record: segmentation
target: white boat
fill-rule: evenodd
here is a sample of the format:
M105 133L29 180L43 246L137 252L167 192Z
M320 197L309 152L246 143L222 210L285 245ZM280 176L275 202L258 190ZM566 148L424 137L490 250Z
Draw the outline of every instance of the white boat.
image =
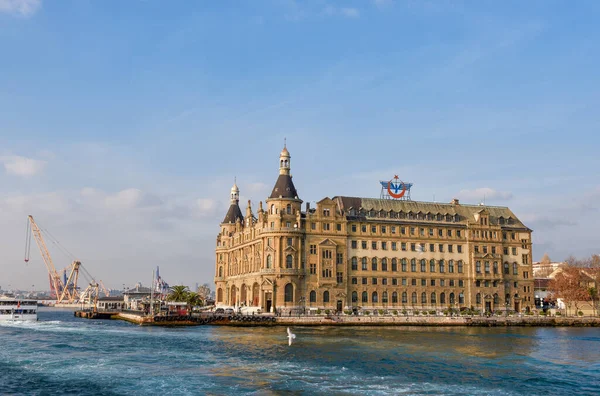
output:
M26 300L10 297L2 296L0 299L0 321L37 321L37 300Z

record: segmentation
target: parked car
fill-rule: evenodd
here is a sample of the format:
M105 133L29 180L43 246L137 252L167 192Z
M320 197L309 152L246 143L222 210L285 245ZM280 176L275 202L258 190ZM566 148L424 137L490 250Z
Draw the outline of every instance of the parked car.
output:
M214 312L218 314L224 314L225 312L226 311L222 308L217 308Z
M226 314L234 314L234 309L230 308L226 308L224 312Z

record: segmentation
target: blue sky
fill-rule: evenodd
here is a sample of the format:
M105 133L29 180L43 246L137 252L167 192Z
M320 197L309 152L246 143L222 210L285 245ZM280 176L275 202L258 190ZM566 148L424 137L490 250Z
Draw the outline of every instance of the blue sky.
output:
M508 206L534 231L534 260L547 253L555 260L600 252L598 231L600 188L600 137L599 27L600 3L593 1L369 1L283 0L245 1L97 1L0 0L0 271L0 286L28 288L48 283L38 251L27 266L22 261L26 215L30 213L85 264L90 272L113 288L150 280L152 268L160 264L163 277L171 283L212 283L215 236L228 204L229 189L236 176L243 202L265 200L276 179L278 156L285 136L292 156L292 173L302 199L313 202L334 195L378 197L378 180L398 176L414 183L412 196L415 200L448 202L456 196L464 202ZM51 250L59 269L70 261Z

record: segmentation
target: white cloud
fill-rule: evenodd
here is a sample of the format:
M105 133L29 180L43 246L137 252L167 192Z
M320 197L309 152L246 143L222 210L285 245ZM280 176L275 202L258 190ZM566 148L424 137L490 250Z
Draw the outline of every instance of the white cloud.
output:
M207 198L203 198L205 199L198 199L196 202L198 210L199 208L200 215L208 215L206 216L212 215L216 213L217 209L220 205L219 204L216 200Z
M393 0L373 0L373 2L377 8L383 8L391 5L394 3Z
M359 10L355 8L343 8L345 7L340 8L329 5L323 9L322 14L329 16L334 16L338 15L343 16L349 18L357 18L361 15L360 14Z
M27 17L32 15L40 9L42 4L42 0L0 0L0 13L5 13L21 15Z
M471 190L462 190L458 193L458 197L467 201L477 203L482 202L485 200L506 201L512 199L513 195L509 192L505 192L499 191L488 187L484 187Z
M138 189L130 188L121 191L113 195L110 195L105 198L106 207L117 209L128 209L158 206L164 202L160 198L154 195L146 193Z
M29 176L33 176L42 172L45 167L47 163L46 161L33 159L20 156L4 156L0 158L0 162L2 162L7 173L9 174L28 177Z

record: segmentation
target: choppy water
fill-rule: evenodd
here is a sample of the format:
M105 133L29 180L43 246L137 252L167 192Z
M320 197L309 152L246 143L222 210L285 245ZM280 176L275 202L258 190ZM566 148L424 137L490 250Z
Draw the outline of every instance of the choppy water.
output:
M278 394L292 392L316 394L487 394L497 395L578 394L600 394L600 328L586 328L294 328L298 342L288 348L285 328L234 328L206 326L174 329L141 327L118 321L97 321L75 318L70 311L42 309L37 323L0 324L0 394L46 395L51 394L103 395L124 394L142 395L151 394L189 395L194 394Z

